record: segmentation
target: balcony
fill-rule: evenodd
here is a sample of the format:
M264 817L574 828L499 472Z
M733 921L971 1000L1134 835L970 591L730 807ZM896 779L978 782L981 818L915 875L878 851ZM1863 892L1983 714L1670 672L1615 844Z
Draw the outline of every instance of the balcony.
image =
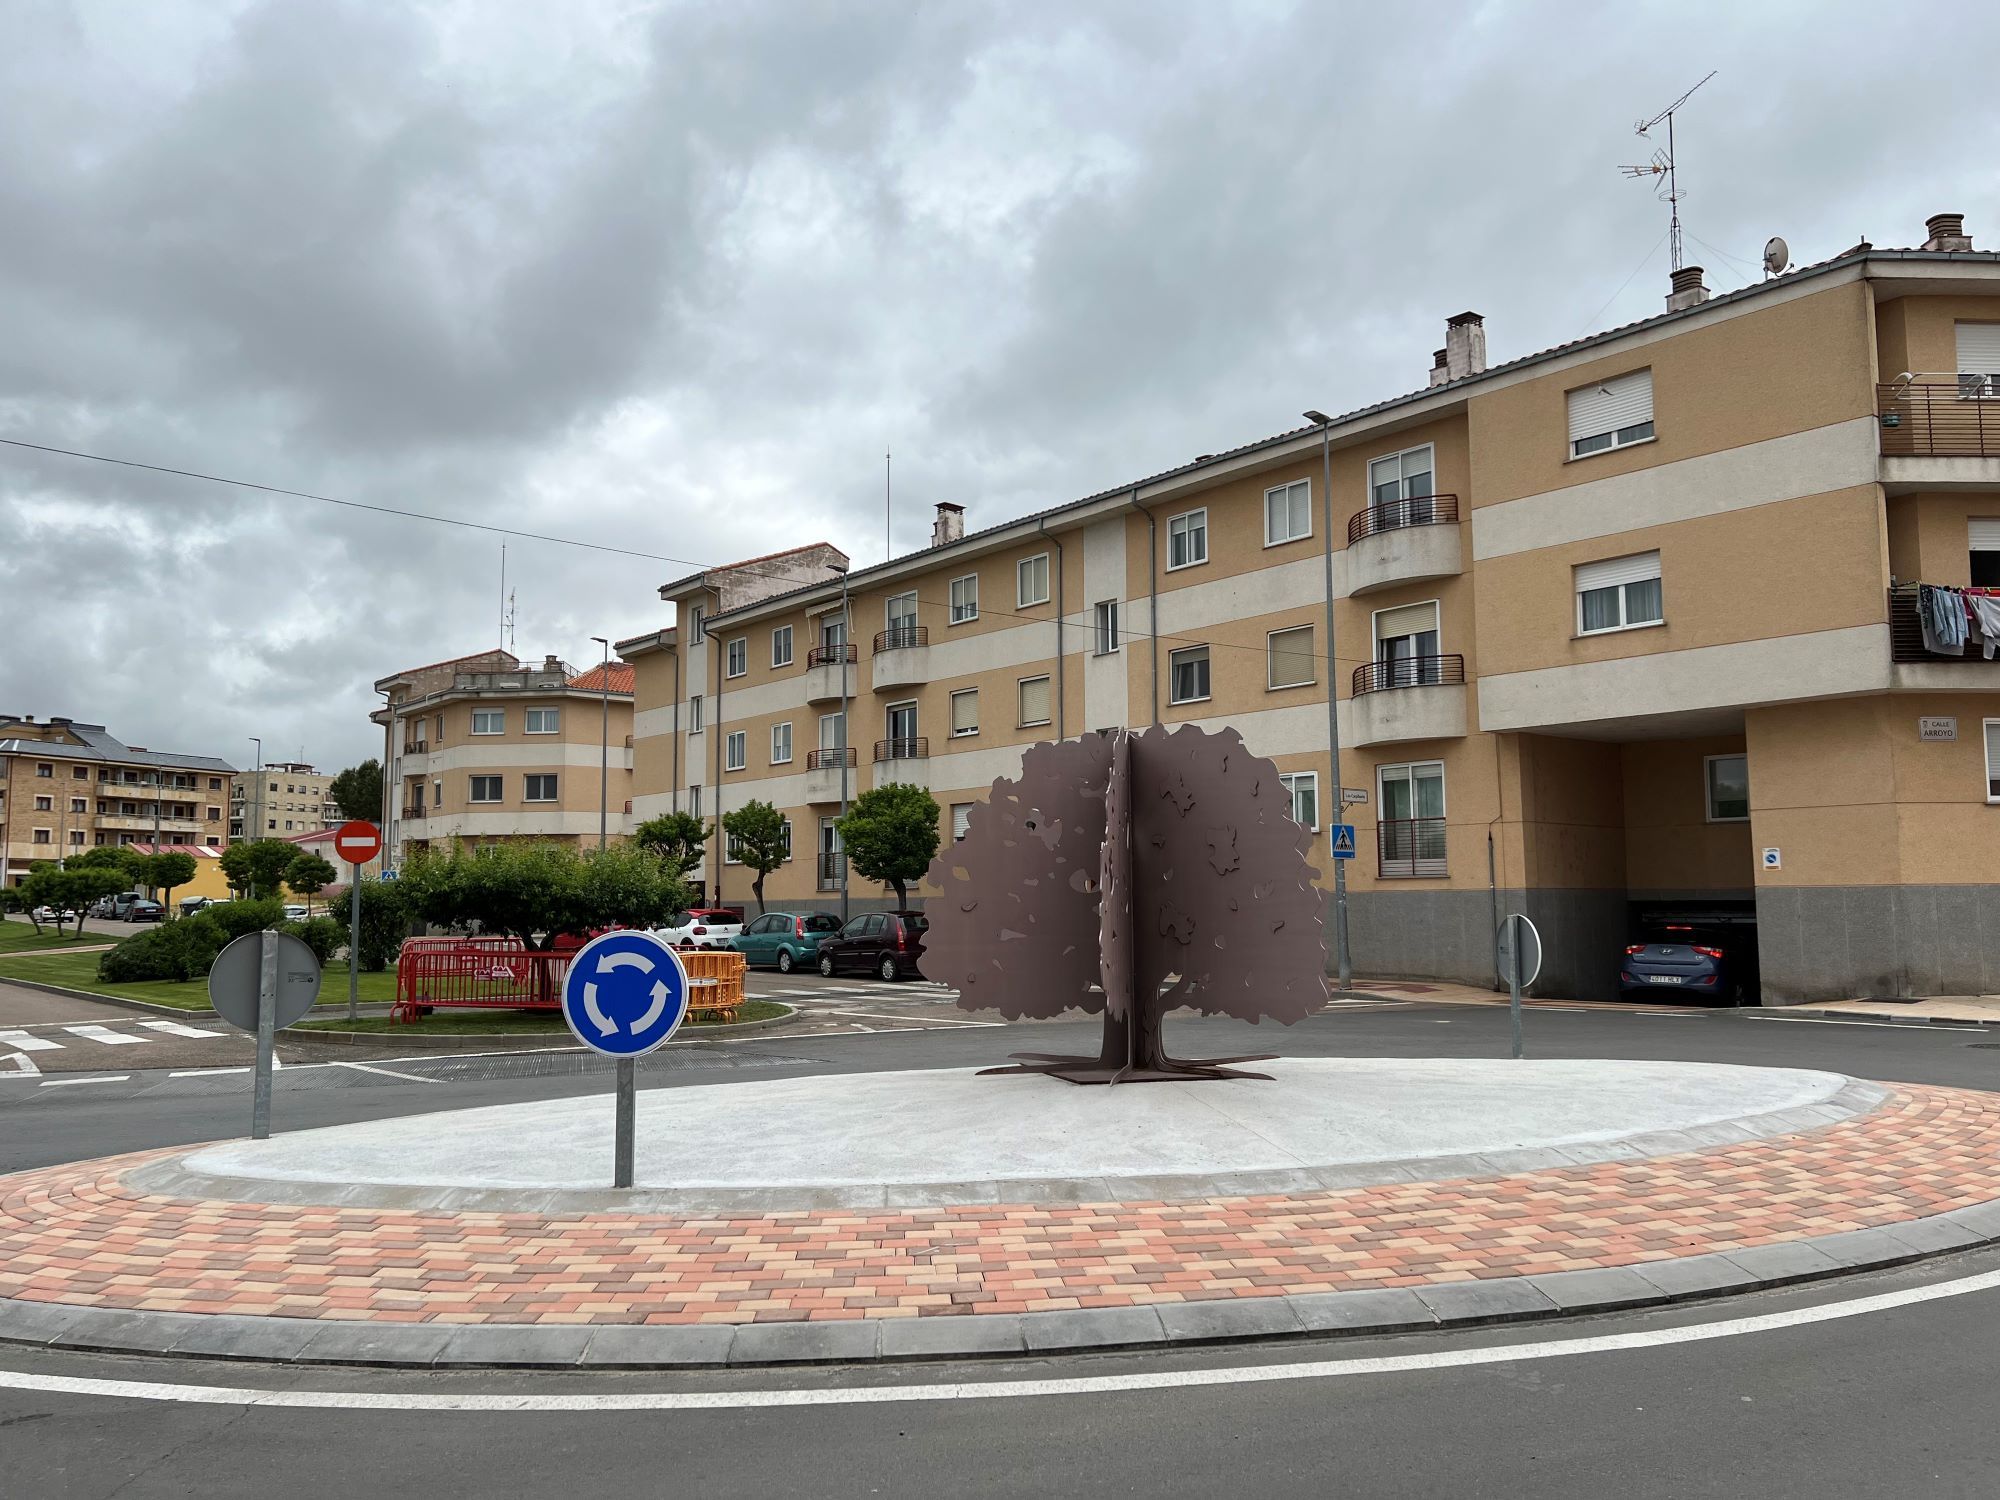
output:
M1877 387L1877 411L1883 456L2000 458L2000 390L1993 377L1968 374L1949 382L1894 382Z
M1440 877L1447 874L1446 820L1440 817L1381 821L1377 826L1378 875L1383 878Z
M425 817L425 808L419 804L418 806L407 806L402 809L401 817L404 822L419 821Z
M1379 744L1463 737L1468 731L1463 655L1453 654L1404 658L1366 663L1354 671L1347 726L1342 739L1358 748Z
M860 789L851 769L856 765L856 753L853 747L830 749L816 749L807 753L805 779L805 800L808 805L839 804L843 799L843 785L850 800Z
M877 741L874 747L874 785L879 786L895 783L926 785L929 753L927 737L918 737L894 738Z
M807 655L806 686L806 701L812 705L853 697L856 687L850 667L857 661L856 647L849 643L842 645L823 645L810 649Z
M201 833L205 825L196 819L163 816L156 822L149 812L141 815L101 814L96 816L96 826L103 830L151 833L157 828L163 834L171 832L186 833ZM70 814L75 818L82 815Z
M1458 575L1463 569L1458 496L1440 494L1373 505L1351 517L1347 529L1346 569L1349 594L1360 595L1394 585Z
M929 680L928 643L928 627L909 624L885 630L874 637L871 667L873 687L878 691L921 684Z

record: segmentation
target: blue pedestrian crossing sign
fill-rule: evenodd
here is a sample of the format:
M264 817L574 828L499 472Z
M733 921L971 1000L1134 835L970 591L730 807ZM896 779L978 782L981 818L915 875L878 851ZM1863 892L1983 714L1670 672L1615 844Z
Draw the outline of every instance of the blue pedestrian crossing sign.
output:
M1345 823L1330 825L1331 853L1335 859L1353 859L1356 854L1355 825Z
M561 1002L564 1020L583 1046L613 1057L636 1057L669 1041L687 1015L690 983L681 959L667 943L647 931L619 930L591 939L573 956L563 983Z

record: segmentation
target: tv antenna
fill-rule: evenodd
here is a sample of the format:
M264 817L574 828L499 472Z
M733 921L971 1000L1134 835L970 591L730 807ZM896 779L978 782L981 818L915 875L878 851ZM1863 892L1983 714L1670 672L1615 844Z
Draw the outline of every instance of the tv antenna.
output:
M1665 179L1665 186L1658 196L1670 205L1670 251L1671 269L1678 272L1683 266L1682 232L1677 205L1684 196L1677 187L1674 135L1674 115L1695 92L1716 75L1712 72L1653 117L1636 124L1636 134L1650 139L1649 132L1664 121L1667 127L1667 144L1664 150L1656 149L1650 162L1642 165L1624 165L1619 168L1624 175L1635 178Z

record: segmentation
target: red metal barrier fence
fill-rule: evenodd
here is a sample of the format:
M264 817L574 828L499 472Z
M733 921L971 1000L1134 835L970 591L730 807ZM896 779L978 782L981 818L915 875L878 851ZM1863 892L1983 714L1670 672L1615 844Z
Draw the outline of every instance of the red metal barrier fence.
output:
M404 940L397 963L397 999L391 1018L408 1023L437 1009L559 1010L562 984L580 940L560 938L550 951L530 951L520 939L508 937L423 937ZM731 951L684 951L679 953L691 981L690 1020L735 1022L743 1001L744 955Z

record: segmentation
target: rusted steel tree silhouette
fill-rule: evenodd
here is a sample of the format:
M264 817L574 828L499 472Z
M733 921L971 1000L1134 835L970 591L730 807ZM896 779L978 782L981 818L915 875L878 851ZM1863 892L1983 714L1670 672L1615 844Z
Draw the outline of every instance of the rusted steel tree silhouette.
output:
M958 988L962 1008L997 1010L1013 1019L1048 1018L1074 1007L1105 1016L1098 1056L1022 1054L1007 1072L1044 1072L1083 1084L1252 1075L1225 1065L1258 1060L1257 1056L1180 1061L1167 1055L1161 1028L1166 1011L1185 1004L1205 1013L1292 1024L1324 1004L1326 993L1322 900L1306 857L1311 835L1291 818L1289 798L1272 763L1250 754L1237 732L1154 728L1036 746L1026 753L1020 778L996 781L988 802L971 810L966 837L941 851L927 876L944 894L929 905L930 924L920 965L926 976Z

